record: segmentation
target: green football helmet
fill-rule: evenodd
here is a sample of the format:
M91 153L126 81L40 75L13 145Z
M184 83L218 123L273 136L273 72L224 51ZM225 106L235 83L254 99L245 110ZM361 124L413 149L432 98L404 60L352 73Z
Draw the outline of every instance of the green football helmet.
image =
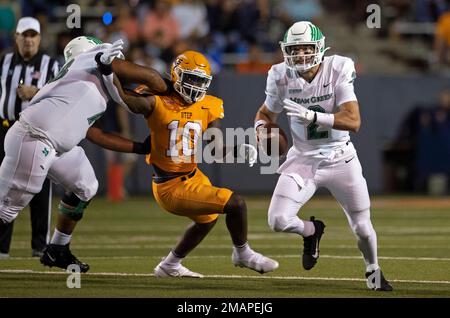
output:
M283 39L280 43L281 49L283 53L286 65L289 69L302 73L306 72L315 66L321 63L325 52L330 48L325 48L325 37L319 28L310 22L306 21L300 21L292 25L286 32Z

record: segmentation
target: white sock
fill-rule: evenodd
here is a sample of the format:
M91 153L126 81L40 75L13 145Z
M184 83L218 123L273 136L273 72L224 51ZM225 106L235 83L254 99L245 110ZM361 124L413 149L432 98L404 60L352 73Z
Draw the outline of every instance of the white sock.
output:
M253 250L250 247L247 241L244 245L240 246L233 246L233 248L237 253L240 259L246 259L248 258L253 254Z
M71 239L71 235L63 233L59 231L55 228L54 233L53 235L50 243L52 244L59 245L65 245L69 244Z
M183 258L180 257L173 253L173 251L171 251L164 260L163 263L168 265L171 267L177 267L180 265Z
M315 232L315 227L313 222L311 221L302 221L303 223L303 228L301 234L303 237L307 237L313 235Z
M369 264L368 266L367 264L366 271L367 272L372 272L378 270L380 268L378 264Z

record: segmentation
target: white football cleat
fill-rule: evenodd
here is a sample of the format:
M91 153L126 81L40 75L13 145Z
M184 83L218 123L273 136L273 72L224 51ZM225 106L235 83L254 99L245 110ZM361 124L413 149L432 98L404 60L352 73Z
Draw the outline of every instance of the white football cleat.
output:
M197 273L192 271L180 264L179 263L179 267L173 268L167 266L163 266L165 265L161 263L155 267L154 272L155 277L159 278L178 277L204 278L204 275Z
M253 253L248 259L243 259L239 258L238 253L233 249L232 257L232 261L235 266L244 267L254 270L262 274L272 271L280 267L278 262L267 257L259 253L253 251Z

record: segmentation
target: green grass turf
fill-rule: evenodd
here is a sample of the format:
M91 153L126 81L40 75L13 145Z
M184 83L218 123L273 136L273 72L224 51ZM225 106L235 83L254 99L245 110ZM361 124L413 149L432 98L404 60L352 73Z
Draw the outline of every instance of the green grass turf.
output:
M81 276L81 289L69 289L66 285L67 274L62 270L43 267L36 258L31 258L29 213L26 209L16 221L10 259L0 261L0 297L280 297L450 297L450 200L404 197L374 197L372 204L372 220L378 236L380 264L386 277L392 281L395 291L391 293L381 293L368 290L365 285L363 261L356 246L356 241L348 226L345 216L333 198L317 196L310 201L301 212L302 216L314 215L325 222L327 226L321 244L321 256L315 268L309 272L302 269L300 250L303 242L297 235L271 232L266 221L270 197L248 197L249 241L254 249L278 260L281 266L274 272L262 275L247 269L235 268L231 262L231 242L222 216L210 235L182 263L191 269L207 276L203 279L158 279L152 276L153 269L168 252L190 221L165 212L150 198L133 198L121 204L111 203L102 198L96 198L89 207L84 218L77 228L71 244L73 253L92 267L89 273Z

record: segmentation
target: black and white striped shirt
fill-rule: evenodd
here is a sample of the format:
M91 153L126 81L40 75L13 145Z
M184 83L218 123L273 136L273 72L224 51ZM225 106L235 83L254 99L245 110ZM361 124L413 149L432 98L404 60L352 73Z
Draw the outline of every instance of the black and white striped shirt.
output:
M0 77L1 81L0 90L0 120L16 121L19 117L19 113L28 106L29 101L22 101L17 94L17 89L20 84L36 86L40 90L48 81L56 76L59 70L58 62L50 56L39 51L32 59L27 62L17 53L8 53L0 58Z

